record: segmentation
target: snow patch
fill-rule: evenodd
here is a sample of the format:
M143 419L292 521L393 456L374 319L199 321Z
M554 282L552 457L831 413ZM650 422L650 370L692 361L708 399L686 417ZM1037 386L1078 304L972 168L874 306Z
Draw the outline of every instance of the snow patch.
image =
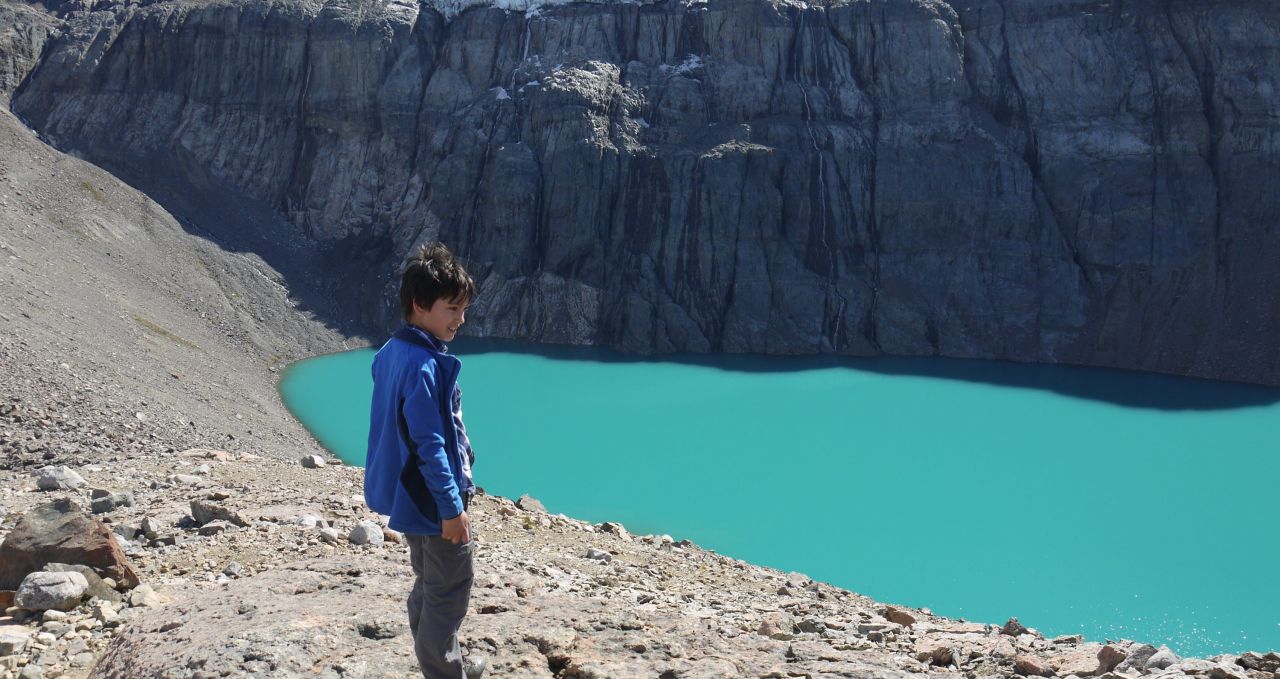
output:
M704 63L701 56L690 54L685 57L684 61L677 65L670 65L664 64L659 67L660 71L670 76L679 75L687 75L704 67Z
M425 0L424 5L434 9L444 15L446 19L452 19L464 11L473 7L486 6L509 11L525 12L530 19L539 16L543 8L571 4L575 2L590 2L594 4L638 4L638 0Z

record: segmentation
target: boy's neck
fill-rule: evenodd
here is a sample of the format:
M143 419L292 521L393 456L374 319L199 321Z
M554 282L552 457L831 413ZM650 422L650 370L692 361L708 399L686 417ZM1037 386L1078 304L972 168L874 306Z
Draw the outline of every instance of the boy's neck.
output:
M442 348L447 348L447 344L441 339L435 335L423 326L410 320L408 325L420 331Z

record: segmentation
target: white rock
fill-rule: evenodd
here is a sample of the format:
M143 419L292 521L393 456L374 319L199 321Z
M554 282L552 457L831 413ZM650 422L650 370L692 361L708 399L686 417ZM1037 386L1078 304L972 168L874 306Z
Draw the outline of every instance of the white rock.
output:
M28 642L29 637L25 634L20 634L9 632L4 633L0 633L0 656L16 655L24 650Z
M314 455L307 455L301 459L301 465L305 468L318 468L326 466L327 463L324 457L312 454Z
M138 607L159 607L162 603L159 597L149 585L145 584L141 584L130 592L129 597L129 602L131 606Z
M44 611L50 609L68 611L78 606L88 587L88 583L84 576L77 572L54 572L40 571L28 574L21 583L15 595L15 604L20 608L33 611Z
M86 482L78 473L66 466L43 467L35 472L37 487L41 490L57 490L61 489L72 490L85 486Z
M352 543L358 545L369 544L376 547L382 546L384 542L384 538L381 527L377 523L365 520L358 523L351 531L348 536L348 540Z
M319 517L309 514L300 516L296 520L296 524L305 529L312 529L323 524L323 521Z

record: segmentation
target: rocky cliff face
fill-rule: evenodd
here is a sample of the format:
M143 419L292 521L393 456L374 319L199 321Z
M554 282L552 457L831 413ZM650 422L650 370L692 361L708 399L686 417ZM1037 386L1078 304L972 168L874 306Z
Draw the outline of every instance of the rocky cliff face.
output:
M572 4L524 12L479 6L455 14L412 2L161 2L149 4L72 0L55 8L59 26L13 99L13 109L54 142L107 166L163 168L149 179L177 193L215 181L274 207L322 242L368 257L368 309L384 308L392 259L423 239L442 238L462 253L483 284L470 326L472 334L612 346L634 352L731 352L937 355L1086 363L1280 384L1280 200L1270 186L1280 167L1280 5L1247 1L857 0L808 4L761 0Z

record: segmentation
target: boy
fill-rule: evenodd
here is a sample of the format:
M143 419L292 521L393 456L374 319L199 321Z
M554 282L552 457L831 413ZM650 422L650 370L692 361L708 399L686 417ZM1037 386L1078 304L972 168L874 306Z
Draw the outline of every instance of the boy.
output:
M461 418L461 391L456 387L461 361L448 353L444 341L451 341L465 320L465 310L475 293L475 285L466 271L444 244L433 242L421 246L407 260L400 284L400 304L405 324L378 351L372 365L374 387L371 405L371 423L365 470L365 499L370 509L390 517L388 526L405 534L416 579L407 602L410 626L421 671L427 679L459 679L481 676L485 659L469 660L465 668L456 636L468 607L473 575L473 544L467 509L475 490L471 475L472 453Z

